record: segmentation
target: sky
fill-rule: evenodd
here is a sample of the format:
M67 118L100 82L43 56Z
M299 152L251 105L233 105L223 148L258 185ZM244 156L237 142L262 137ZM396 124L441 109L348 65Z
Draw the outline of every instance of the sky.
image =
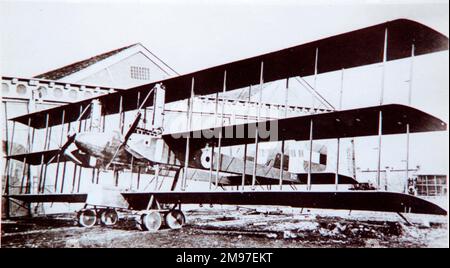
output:
M448 1L405 0L385 1L381 0L359 1L268 1L232 0L204 1L10 1L0 0L0 74L9 76L28 77L108 51L135 43L141 43L181 74L280 49L399 18L406 18L420 22L448 36L449 32ZM412 105L439 117L448 123L448 51L415 59L414 89ZM381 67L377 65L346 73L346 90L344 94L344 109L377 104ZM448 133L436 133L431 136L416 135L411 141L413 163L434 168L440 171L448 171ZM394 62L387 67L386 102L405 103L408 85L409 60ZM340 73L331 73L319 78L318 88L336 104ZM369 138L360 142L360 148L370 148L369 152L359 158L364 162L375 163L377 139ZM387 151L385 158L388 165L399 167L404 159L404 148ZM405 142L403 137L387 138L383 145L389 148ZM376 165L364 165L372 169Z

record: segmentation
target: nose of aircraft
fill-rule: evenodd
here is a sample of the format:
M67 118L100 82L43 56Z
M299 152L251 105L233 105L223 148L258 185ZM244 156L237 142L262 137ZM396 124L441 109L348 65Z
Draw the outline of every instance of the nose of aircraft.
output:
M89 154L96 155L109 147L113 146L118 142L115 142L116 138L115 133L88 132L81 132L76 135L75 140L75 145L82 151Z

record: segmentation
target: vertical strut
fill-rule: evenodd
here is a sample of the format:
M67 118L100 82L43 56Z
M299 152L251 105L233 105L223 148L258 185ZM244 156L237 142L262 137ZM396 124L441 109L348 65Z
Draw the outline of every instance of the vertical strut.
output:
M72 192L71 190L72 194L75 190L76 180L77 167L78 168L77 164L74 164L74 169L72 181Z
M337 145L336 162L336 168L335 181L335 185L336 191L338 190L339 182L339 169L340 153L340 140L338 137L337 141Z
M382 111L379 111L379 115L378 130L378 138L379 136L378 143L378 153L377 172L377 185L379 189L382 186L380 185L381 181L381 152L382 138L381 140L382 134Z
M340 138L337 138L337 142L336 161L336 168L335 181L335 185L336 191L338 190L339 186L339 171L340 151ZM344 79L344 67L341 71L341 81L339 95L339 110L342 110L343 95Z
M23 163L23 169L21 181L20 193L24 192L23 191L24 182L25 178L26 166L26 158L25 156ZM29 149L31 141L30 140L30 134L31 118L28 119L27 136L27 142L26 147L28 151L29 154L30 152L30 150Z
M384 101L385 80L385 73L387 57L387 44L388 34L388 30L386 27L385 32L384 38L383 55L382 72L381 91L380 93L379 104L382 105Z
M45 189L45 185L47 172L48 166L49 164L46 163L44 167L43 183L42 188L43 192ZM50 146L50 140L52 129L53 128L49 128L49 131L47 143L47 148L46 146L45 150L49 150Z
M137 181L137 190L139 190L140 184L140 178L141 168L142 167L138 166L138 170Z
M38 181L38 189L37 189L40 194L41 191L43 186L40 184L42 184L42 180L44 164L44 154L42 154L41 157L41 161L39 174ZM43 148L44 152L46 150L47 136L48 127L49 121L49 116L47 113L46 115L45 131L44 138L44 144Z
M8 156L12 155L12 151L14 146L14 142L15 126L15 121L13 121L12 131L11 135L11 139L8 143L7 151L6 152ZM7 165L5 167L6 180L5 184L5 193L7 194L8 195L9 190L10 168L10 164L12 160L8 159ZM5 102L5 106L6 108L6 104ZM7 120L5 121L7 122ZM7 123L5 124L7 125ZM8 131L7 132L8 134Z
M65 110L63 110L62 115L61 128L60 145L61 146L62 146L62 142L64 129L65 115ZM56 176L55 174L56 180L57 182L59 174L60 160L60 156L58 153L57 159ZM64 185L64 182L65 178L63 177L62 176L61 183L61 193ZM55 193L57 190L57 183L55 183Z
M156 192L158 189L159 177L160 169L159 165L155 165L155 190Z
M311 120L310 123L310 127L309 146L309 161L308 168L307 185L307 189L310 190L311 190L311 181L312 163L312 159L313 141L313 120Z
M251 189L255 191L256 173L258 157L259 137L259 126L258 126L260 119L261 108L262 96L262 92L264 80L264 75L263 77L264 71L264 63L265 62L261 61L260 74L260 88L258 106L258 110L256 127L255 136L255 156L253 165L252 184Z
M82 166L80 166L80 168L78 176L78 182L77 191L79 194L80 190L81 180L82 170Z
M381 155L382 133L382 112L380 109L379 113L378 132L378 153L377 174L377 187L379 188L381 187L380 183L381 183ZM387 57L387 44L388 34L388 30L386 27L385 32L384 38L383 55L382 76L381 86L380 99L380 100L379 104L382 105L384 101L385 79L385 73Z
M242 189L241 189L243 192L245 185L245 180L247 172L247 157L248 145L246 142L244 145L244 163L242 175L242 179L241 183ZM249 119L250 109L248 105L247 106L247 113L246 122L249 123ZM251 84L249 87L248 102L252 101L251 100ZM248 138L250 137L246 137L244 138ZM248 131L247 133L249 133ZM244 132L245 134L245 131Z
M281 145L281 153L280 166L279 183L279 187L281 191L282 189L282 184L283 186L282 179L283 181L284 164L285 146L285 141L283 138ZM285 107L284 112L284 118L288 117L287 116L288 102L288 96L289 82L289 78L287 78L286 81L285 99L284 103Z
M213 189L212 188L212 174L214 162L214 149L215 145L213 143L212 146L210 150L210 160L209 177L209 190Z
M219 129L218 146L218 155L216 172L215 181L215 186L218 187L219 171L221 167L222 163L222 158L221 147L223 131L222 128L223 128L224 114L224 107L225 105L224 100L222 100L221 118ZM227 92L226 91L227 73L226 69L224 72L223 87L223 93Z
M62 179L61 184L60 193L63 193L64 189L65 181L66 165L66 163L64 160L63 164ZM59 168L58 169L59 171Z
M320 49L316 48L315 53L314 74L314 91L312 95L312 107L311 111L314 112L315 108L315 97L314 95L316 91L317 93L317 83L318 65L318 58L319 50Z
M5 184L5 188L4 192L7 197L6 199L5 197L5 214L6 218L10 218L10 201L8 197L10 192L10 190L11 162L12 160L8 159L7 163L5 167L6 171L5 170L6 177ZM12 130L11 139L9 143L8 152L7 150L8 155L12 155L12 150L14 146L14 141L15 125L15 121L13 121L13 125ZM5 118L6 125L8 124L6 112L5 110ZM7 107L6 101L5 104L5 109L6 111Z
M411 49L410 73L409 81L408 100L408 106L411 106L412 100L413 79L413 70L414 64L415 50L415 46L413 42ZM406 125L406 175L406 183L408 182L409 176L409 156L410 152L409 148L410 144L410 126L409 121Z
M130 190L134 189L133 188L133 174L134 162L134 158L132 155L131 160L131 162L130 167L131 165L130 180Z
M196 78L192 77L191 84L191 94L190 98L188 102L187 117L187 131L188 135L186 138L186 150L184 164L184 168L182 180L181 185L181 190L184 191L186 187L187 174L189 162L190 146L190 134L191 128L192 114L192 110L194 94L195 79Z

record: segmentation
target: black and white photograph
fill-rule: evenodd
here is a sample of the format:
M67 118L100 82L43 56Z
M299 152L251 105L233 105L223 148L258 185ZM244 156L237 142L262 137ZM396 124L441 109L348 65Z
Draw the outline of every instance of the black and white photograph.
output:
M220 249L265 248L264 252L212 255L179 255L171 262L208 264L216 262L272 262L268 249L291 248L448 248L449 74L449 2L445 0L308 1L242 0L168 0L80 0L26 1L0 0L1 154L1 248L159 248Z

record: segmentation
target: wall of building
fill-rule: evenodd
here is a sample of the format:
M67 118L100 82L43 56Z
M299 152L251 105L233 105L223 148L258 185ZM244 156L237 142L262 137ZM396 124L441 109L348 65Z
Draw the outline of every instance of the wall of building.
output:
M90 74L86 77L76 82L82 84L97 85L125 89L149 83L152 81L158 81L166 78L169 76L160 69L148 58L141 52L136 52L136 53L122 60L104 68L96 73Z

